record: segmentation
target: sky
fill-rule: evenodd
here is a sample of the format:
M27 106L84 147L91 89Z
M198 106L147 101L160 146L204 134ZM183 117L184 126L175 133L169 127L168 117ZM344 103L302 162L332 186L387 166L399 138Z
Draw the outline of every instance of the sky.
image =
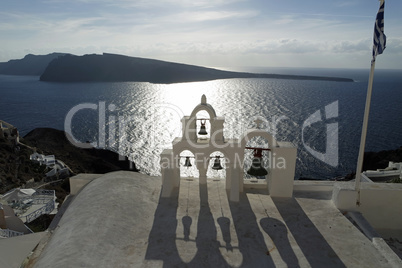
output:
M211 67L236 67L249 66L272 67L352 68L370 68L374 22L379 6L379 0L334 0L330 1L314 0L283 0L279 1L263 0L56 0L2 0L0 12L0 62L21 58L30 53L40 55L56 52L72 53L76 55L110 53L164 60ZM382 55L377 56L376 68L391 69L402 69L402 17L399 13L402 9L402 0L387 0L385 4L385 33L387 37L387 47Z

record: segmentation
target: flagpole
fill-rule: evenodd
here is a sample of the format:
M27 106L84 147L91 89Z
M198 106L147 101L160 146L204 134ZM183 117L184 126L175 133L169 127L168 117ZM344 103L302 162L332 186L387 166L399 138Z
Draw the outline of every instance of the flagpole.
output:
M375 59L373 59L371 63L371 69L369 77L369 81L368 86L367 93L363 123L361 137L359 153L355 178L355 191L357 191L357 197L356 204L360 206L360 195L361 179L361 175L364 156L364 152L367 132L369 115L371 100L373 82L375 65Z
M360 145L357 165L355 179L355 190L357 193L356 205L360 206L361 175L364 157L364 151L365 147L369 115L371 99L373 82L374 73L376 56L379 54L382 54L386 46L386 37L384 33L384 4L385 0L380 0L380 6L376 18L374 29L373 46L373 50L369 80L364 114Z

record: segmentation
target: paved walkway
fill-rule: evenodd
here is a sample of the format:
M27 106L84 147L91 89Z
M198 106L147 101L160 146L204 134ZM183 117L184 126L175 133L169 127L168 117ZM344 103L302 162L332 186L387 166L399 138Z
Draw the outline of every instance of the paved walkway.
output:
M295 192L295 198L289 199L272 198L263 190L248 190L240 196L240 203L228 202L223 181L208 180L207 186L199 185L197 181L182 180L177 199L161 200L163 202L170 202L168 206L161 204L157 208L146 258L163 260L164 264L181 266L186 265L194 267L311 267L384 267L387 263L368 239L336 209L331 200L331 193L313 193ZM178 225L170 228L166 220L175 216Z

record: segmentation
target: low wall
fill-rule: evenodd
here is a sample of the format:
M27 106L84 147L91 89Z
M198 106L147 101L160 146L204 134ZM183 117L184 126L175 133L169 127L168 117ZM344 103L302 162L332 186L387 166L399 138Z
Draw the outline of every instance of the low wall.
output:
M104 174L87 174L81 173L69 179L70 185L70 193L71 195L75 195L90 182L93 180L98 178L102 176Z
M402 184L392 183L361 183L360 198L360 205L356 206L357 193L354 189L355 182L337 182L334 186L332 199L337 208L344 211L359 211L375 229L383 236L402 237Z

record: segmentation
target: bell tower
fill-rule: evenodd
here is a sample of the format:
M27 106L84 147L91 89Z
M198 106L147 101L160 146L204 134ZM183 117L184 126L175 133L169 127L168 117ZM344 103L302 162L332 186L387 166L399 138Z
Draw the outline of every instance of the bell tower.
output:
M245 132L240 139L224 139L223 130L224 118L217 116L213 107L207 103L207 99L204 94L201 98L201 103L195 107L190 116L184 116L182 119L182 136L174 139L172 143L172 149L166 149L162 152L160 161L162 177L162 191L161 195L164 197L170 197L174 189L180 187L180 153L186 150L190 151L194 155L193 159L186 155L185 166L190 167L192 161L199 172L199 184L207 184L207 171L208 165L211 160L210 155L214 152L219 151L224 155L226 170L226 189L229 193L229 201L239 201L239 193L244 191L244 171L243 167L244 159L244 149L250 149L254 150L254 155L251 168L247 173L254 176L266 178L265 183L271 196L282 197L291 197L293 192L293 186L297 148L288 142L277 142L271 134L264 130L258 129L250 129ZM269 151L270 155L281 157L286 162L281 167L271 166L268 171L262 166L262 151ZM256 136L260 136L268 140L269 148L262 148L246 147L246 142ZM216 155L212 169L217 170L223 169L220 162L221 158ZM197 113L201 111L206 112L210 118L197 118ZM208 133L206 125L206 120L209 120L210 129L209 138L204 138ZM200 121L200 131L197 130L197 121Z

